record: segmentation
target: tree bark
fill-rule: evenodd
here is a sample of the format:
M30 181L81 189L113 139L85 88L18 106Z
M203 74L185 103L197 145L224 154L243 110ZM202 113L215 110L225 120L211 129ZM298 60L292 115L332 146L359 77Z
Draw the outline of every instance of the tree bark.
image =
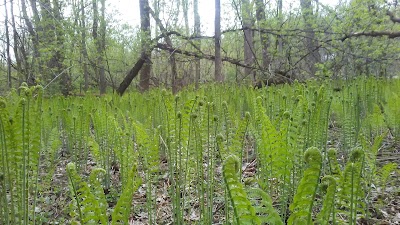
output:
M188 14L189 6L189 0L182 0L182 7L184 19L185 31L185 35L189 35L189 18Z
M39 44L38 35L34 28L32 23L29 18L27 11L26 2L26 0L21 0L21 5L22 15L28 31L30 35L32 42L33 55L31 65L32 68L30 69L27 67L25 68L26 72L25 76L25 80L27 83L31 83L29 81L33 79L33 75L35 72L35 65L37 61L38 71L41 75L43 70L42 65L40 61L41 58L39 50ZM34 19L35 19L37 23L39 22L39 18L38 11L36 10L32 10ZM32 9L36 9L36 5L35 1L31 3L31 7ZM21 48L23 48L22 45Z
M221 18L220 11L220 7L221 5L220 0L215 0L215 62L215 81L218 82L222 82L224 81L224 77L222 73L222 69L221 52L221 21L220 23Z
M100 55L99 56L99 76L100 86L99 84L100 90L100 94L105 94L106 90L107 84L105 76L105 59L104 61L105 55L105 48L106 42L105 38L106 34L105 10L105 0L100 0L102 6L101 7L100 27L100 41L98 46Z
M250 4L248 0L242 0L242 19L244 38L244 58L245 64L247 64L251 66L254 64L255 59L254 50L253 35L252 26L253 28L253 23L252 12ZM245 72L244 73L246 77L253 74L252 78L254 82L256 78L254 73L253 72L250 68L245 68Z
M139 86L141 90L141 91L145 91L149 89L150 80L151 72L151 51L149 41L150 43L151 37L150 22L150 18L149 5L148 0L139 0L139 4L141 20L141 32L142 56L141 58L145 60L145 65L144 63L143 68L140 72L140 79Z
M199 11L198 4L199 4L199 0L194 0L193 4L194 10L194 36L200 36L201 32L201 28ZM200 58L196 58L195 61L195 86L197 90L199 88L200 78L200 69L201 63ZM197 40L196 43L197 46L200 51L201 49L201 40Z
M10 0L10 5L11 19L11 23L13 31L13 43L14 41L13 49L14 55L16 62L16 68L17 76L20 82L22 81L21 77L24 77L25 72L24 71L22 68L22 60L21 55L25 55L18 51L20 44L18 36L18 33L16 28L14 12L14 5L13 0Z
M315 38L315 33L313 29L313 25L314 17L313 13L312 0L301 0L300 2L302 14L305 22L306 37L304 42L307 50L310 54L308 56L306 62L309 64L307 65L311 76L315 76L316 72L316 64L320 63L321 62L321 58L317 46L318 46L318 42Z
M262 64L263 70L267 70L271 62L271 61L268 55L268 50L269 46L267 34L264 34L260 32L258 32L260 36L260 38L262 49ZM256 17L258 24L259 28L263 27L264 23L266 22L265 7L263 0L256 0L256 6L257 8L256 13Z
M145 60L144 56L143 56L139 58L139 59L135 64L133 68L129 71L127 75L124 79L119 86L117 90L117 93L122 96L131 83L132 81L138 74L145 62Z
M7 0L4 0L5 17L5 21L6 43L6 48L7 66L7 83L9 88L11 89L12 85L11 72L11 66L10 47L10 38L9 29L8 22L9 24L8 17Z
M81 18L81 52L82 58L81 62L83 67L84 83L84 91L87 91L89 87L89 78L88 65L87 67L88 61L88 55L86 43L86 24L84 0L80 0Z
M58 0L53 0L53 16L56 22L54 22L55 36L53 37L55 46L55 52L51 61L50 68L55 69L57 75L63 73L61 79L61 91L64 96L69 95L72 90L72 86L70 74L67 72L62 73L65 69L64 60L65 60L64 41L64 28L62 24L63 23L63 19L61 15L61 6Z
M96 47L97 51L96 65L94 65L94 70L96 74L99 78L98 82L99 86L99 90L100 94L104 94L106 91L106 86L105 73L104 64L105 32L106 27L104 17L105 4L104 0L100 0L102 5L100 10L101 16L99 16L99 11L98 0L92 0L93 13L93 17L92 34ZM100 22L100 27L98 26Z

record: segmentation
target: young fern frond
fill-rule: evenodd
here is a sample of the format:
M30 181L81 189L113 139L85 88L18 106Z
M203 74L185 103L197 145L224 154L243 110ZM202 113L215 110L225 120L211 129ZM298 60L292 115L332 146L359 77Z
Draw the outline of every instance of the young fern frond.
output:
M246 111L245 116L243 119L240 119L239 124L233 137L232 142L231 148L234 152L235 156L236 154L240 156L240 162L243 162L243 150L245 138L248 128L250 119L250 113Z
M258 133L257 138L257 153L260 159L260 168L262 177L261 185L269 188L272 192L277 191L281 191L286 189L285 185L289 185L290 175L290 171L292 168L292 155L290 154L282 135L276 129L265 112L265 109L262 105L262 98L259 96L256 100L256 110L255 114L257 126L256 129ZM277 187L269 183L272 178L278 179L277 180L280 185Z
M336 183L336 179L332 176L328 175L323 178L321 183L324 185L326 193L325 194L322 208L320 212L317 216L318 224L325 225L331 224L328 222L331 221L335 221L335 202L336 188L337 184ZM331 214L332 216L332 220L330 220L331 218Z
M256 212L250 201L247 197L247 195L242 184L238 179L238 173L240 165L238 158L232 155L226 158L223 165L223 175L227 191L232 204L233 209L235 218L238 225L243 224L259 224L261 223L260 219L256 216Z
M376 161L377 155L379 150L382 145L383 139L387 136L387 132L385 132L381 134L376 136L372 145L371 146L363 135L360 135L360 142L365 154L365 161L366 165L371 172L371 176L375 173L376 167Z
M378 174L380 178L380 183L382 191L383 192L385 191L387 184L391 174L397 170L398 164L396 163L388 163L382 167L378 172Z
M155 134L157 134L152 137L149 136L144 128L144 126L136 122L132 122L135 131L135 135L136 141L139 147L140 156L143 158L144 162L145 170L150 173L154 173L158 171L159 169L159 162L160 162L158 149L159 145L158 140L159 142L158 136L156 131Z
M260 188L253 188L246 192L247 193L255 209L257 217L260 219L261 224L282 225L284 224L278 212L273 206L272 200L270 196Z
M344 170L342 179L340 181L341 189L339 193L339 210L348 216L347 222L348 220L350 224L356 224L357 214L359 213L363 214L364 203L363 200L365 196L362 189L362 174L364 154L360 147L352 151L350 159L346 165Z
M335 177L337 179L341 179L342 175L342 170L341 172L340 166L337 160L337 153L336 149L330 148L332 149L329 149L327 153L328 153L328 158L330 171L331 175Z
M315 198L319 182L321 171L322 162L322 158L321 154L317 148L311 146L305 153L305 160L309 167L306 169L298 187L292 203L289 208L292 213L288 220L288 224L300 225L305 224L307 225L312 224L312 211Z
M130 172L130 175L127 183L124 188L120 197L116 205L112 214L112 225L121 225L128 224L129 215L131 210L131 205L134 192L138 189L141 183L141 179L138 175L136 166L135 164Z
M94 158L97 162L101 162L102 160L99 144L97 142L94 138L90 136L88 139L88 146L92 153Z
M235 128L236 128L234 121L232 118L232 115L228 107L228 105L226 101L222 102L223 119L223 123L225 135L224 139L226 142L227 147L231 146L231 145L233 141L233 136L235 132ZM231 152L233 154L237 154L232 152Z
M76 167L74 163L69 163L67 166L67 174L69 179L70 189L74 202L72 206L72 211L70 212L73 220L79 219L77 220L82 224L102 224L106 225L108 220L106 215L104 211L104 205L105 199L100 203L95 195L91 192L91 188L97 191L102 188L99 182L94 182L89 188L89 185L81 179L76 170ZM101 170L100 168L97 173L95 171L95 175L99 173ZM100 186L94 186L99 184ZM77 209L78 213L75 212ZM104 193L103 196L99 197L104 197Z
M105 173L104 169L98 168L94 168L91 172L89 179L90 179L90 189L92 194L93 194L98 206L97 212L95 212L99 214L97 215L102 223L105 223L107 220L107 216L106 211L107 213L108 204L106 200L106 195L105 197L104 190L99 180L100 175Z

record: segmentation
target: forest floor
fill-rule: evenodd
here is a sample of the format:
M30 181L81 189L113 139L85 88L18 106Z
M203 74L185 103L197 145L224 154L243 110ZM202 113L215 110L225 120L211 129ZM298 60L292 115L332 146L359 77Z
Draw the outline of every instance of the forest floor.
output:
M369 198L373 204L370 208L371 218L371 224L380 224L384 225L388 224L400 224L400 178L399 173L392 173L387 185L384 189L381 187L376 187L371 191L371 195ZM377 161L378 167L381 167L388 163L395 163L398 165L398 169L400 169L400 142L395 140L392 138L387 138L384 142L382 147L378 154ZM366 221L360 221L365 222L360 224L367 224Z
M42 224L70 224L69 205L71 201L71 195L68 186L68 178L66 174L66 167L71 158L63 148L58 155L56 169L53 175L50 183L44 184L39 182L39 196L37 202L36 212L37 218L41 220ZM369 210L371 218L360 218L357 224L400 224L400 179L399 174L393 173L385 189L373 186L370 194L366 200L370 202ZM167 162L163 161L160 165L162 173L160 174L155 192L157 208L155 210L156 214L152 215L157 224L172 224L172 204L168 189L171 184L167 174L168 170ZM149 224L149 219L146 210L146 187L143 183L134 195L133 202L134 213L130 217L130 225L140 225ZM400 142L395 140L387 136L378 154L377 161L379 168L389 162L394 162L400 165ZM116 189L120 186L119 177L119 172L117 168L112 168L112 184L114 192L112 190L108 193L107 198L110 208L115 205L117 197ZM186 210L185 215L185 222L188 224L194 224L199 221L200 216L196 213L200 203L193 201ZM213 213L214 213L214 224L223 224L224 220L224 202L219 198L215 198ZM250 177L255 176L256 168L256 159L252 157L253 159L243 164L243 177ZM96 163L89 158L83 173L88 177L92 168L96 167ZM332 147L340 146L335 130L330 130L330 135L334 140L327 143ZM41 177L43 178L48 175L45 166L41 170ZM217 179L221 179L221 164L217 168ZM216 190L216 195L223 196L223 190L221 187L220 190ZM249 155L253 154L250 146L248 150ZM215 182L223 183L222 179Z

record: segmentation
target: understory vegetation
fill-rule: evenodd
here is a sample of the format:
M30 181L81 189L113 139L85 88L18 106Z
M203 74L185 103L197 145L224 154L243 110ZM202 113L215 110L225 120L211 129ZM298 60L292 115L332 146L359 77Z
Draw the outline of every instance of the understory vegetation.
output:
M355 80L313 81L260 88L222 84L205 85L196 90L189 87L175 95L164 89L154 89L145 93L133 92L123 95L48 97L42 87L23 85L0 99L0 224L297 224L374 224L381 220L390 221L390 217L382 214L382 209L400 194L399 183L398 157L392 157L399 151L400 125L400 81L369 78L360 78Z

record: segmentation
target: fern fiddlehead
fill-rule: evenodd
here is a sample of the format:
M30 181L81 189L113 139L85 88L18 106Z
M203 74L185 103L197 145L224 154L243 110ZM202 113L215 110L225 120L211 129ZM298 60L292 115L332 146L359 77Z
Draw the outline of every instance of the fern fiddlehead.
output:
M332 216L332 221L335 221L335 198L337 183L336 185L336 180L333 176L327 175L322 179L322 183L326 188L326 193L323 201L323 205L321 210L317 217L318 223L322 225L329 224L331 214Z
M235 218L238 225L243 224L260 224L260 220L256 215L256 211L249 200L242 184L238 180L238 173L240 165L237 157L232 155L226 158L223 165L223 175L227 191L232 204Z
M312 211L313 205L319 182L321 170L322 160L321 154L317 148L311 146L305 153L305 160L309 167L306 169L298 187L292 203L289 208L292 212L288 220L288 224L302 225L303 224L312 224Z
M361 186L362 178L362 173L364 154L363 152L359 147L351 152L350 159L346 165L343 174L342 178L340 181L341 188L339 196L340 197L339 206L343 213L347 215L348 217L349 224L356 224L356 218L358 212L363 212L363 204L362 199L364 198L364 194Z

